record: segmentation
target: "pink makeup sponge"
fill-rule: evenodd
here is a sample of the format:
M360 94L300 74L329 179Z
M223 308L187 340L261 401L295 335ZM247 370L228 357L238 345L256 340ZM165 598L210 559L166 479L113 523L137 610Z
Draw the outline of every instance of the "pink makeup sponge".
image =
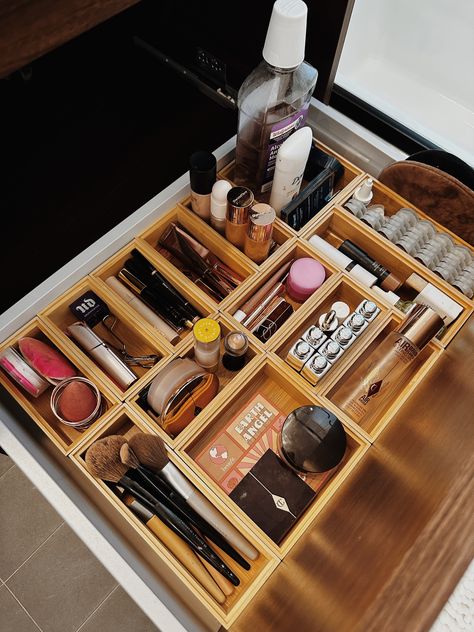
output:
M90 387L83 382L76 381L72 381L63 388L59 403L59 412L62 418L70 422L80 422L91 416L95 409L97 404L96 396Z
M24 337L19 340L18 345L21 353L27 362L41 375L49 379L56 380L62 380L76 375L76 371L66 358L58 351L40 340L30 337Z
M294 300L301 303L305 301L311 294L323 284L326 275L325 270L321 263L309 257L303 257L295 261L292 265L289 272L286 289L290 297Z

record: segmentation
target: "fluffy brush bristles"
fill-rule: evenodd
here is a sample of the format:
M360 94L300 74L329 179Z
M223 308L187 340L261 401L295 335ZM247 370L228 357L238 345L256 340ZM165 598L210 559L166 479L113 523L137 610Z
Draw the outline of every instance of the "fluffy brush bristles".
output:
M119 455L122 463L128 467L135 469L139 467L140 463L137 457L131 448L128 443L125 443L121 446Z
M86 453L85 458L86 465L90 473L97 478L107 481L115 483L119 482L129 468L126 464L122 463L120 456L121 447L126 443L126 439L122 436L116 435L112 435L98 440L92 444Z
M135 433L129 440L129 444L141 464L150 469L156 471L161 471L169 462L169 460L163 440L159 437L155 435L144 433Z

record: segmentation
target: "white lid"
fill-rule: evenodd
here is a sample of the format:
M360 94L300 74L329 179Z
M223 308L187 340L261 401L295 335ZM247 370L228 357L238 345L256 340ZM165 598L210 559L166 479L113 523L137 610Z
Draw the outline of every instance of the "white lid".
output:
M275 0L263 50L263 57L270 65L280 68L293 68L298 66L303 62L305 53L305 46L307 11L307 5L301 0Z
M382 297L388 302L393 305L395 305L400 301L400 297L398 295L391 291L386 291L379 287L375 285L372 287L372 291L376 293L378 295Z
M310 126L304 126L293 133L283 142L278 151L276 161L276 169L285 172L298 174L303 172L308 159L312 143L313 135Z
M330 261L344 269L353 262L348 256L347 256L336 248L323 239L317 235L313 235L309 240L309 243L319 252L326 256Z
M357 264L351 268L350 267L349 273L350 275L364 285L370 288L376 284L378 280L375 276L360 265Z
M372 178L369 178L363 182L356 190L353 195L355 199L360 201L365 204L369 204L373 197L372 186L373 188L373 182Z
M227 204L227 193L232 188L232 184L225 180L217 180L212 187L211 196L210 209L211 215L217 219L221 219L222 220L226 218Z

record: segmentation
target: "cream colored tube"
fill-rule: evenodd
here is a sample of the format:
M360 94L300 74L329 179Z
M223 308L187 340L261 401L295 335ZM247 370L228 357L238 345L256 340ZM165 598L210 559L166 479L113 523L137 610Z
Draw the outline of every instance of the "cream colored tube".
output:
M136 311L150 324L160 332L170 343L175 344L180 339L177 333L159 316L144 303L141 299L137 297L114 276L110 276L105 281L112 289Z

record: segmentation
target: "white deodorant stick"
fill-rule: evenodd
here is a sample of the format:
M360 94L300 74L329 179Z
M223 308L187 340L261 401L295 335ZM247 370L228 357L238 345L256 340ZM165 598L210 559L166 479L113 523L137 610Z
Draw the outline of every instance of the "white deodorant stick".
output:
M288 139L284 141L278 151L276 162L273 182L271 191L270 204L275 210L278 218L282 209L294 199L298 195L301 185L305 168L310 152L312 141L312 131L310 127L305 126L293 133Z

